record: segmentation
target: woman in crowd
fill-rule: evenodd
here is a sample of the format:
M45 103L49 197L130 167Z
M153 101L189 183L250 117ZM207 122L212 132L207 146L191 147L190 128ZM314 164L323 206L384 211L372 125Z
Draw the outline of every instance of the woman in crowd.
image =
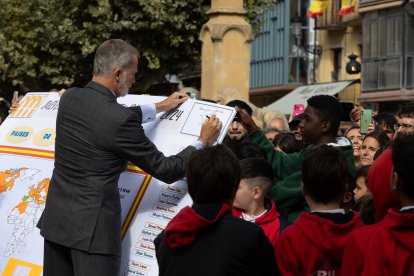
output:
M364 137L360 132L360 130L358 126L354 126L356 127L351 127L345 134L346 136L352 143L354 155L355 167L357 168L361 167L361 159L360 161L361 153L361 148Z
M369 133L365 135L365 136L362 143L360 155L360 162L361 166L368 166L372 164L374 160L375 155L378 150L382 150L387 147L390 141L389 137L382 131L380 130L376 130L374 131Z

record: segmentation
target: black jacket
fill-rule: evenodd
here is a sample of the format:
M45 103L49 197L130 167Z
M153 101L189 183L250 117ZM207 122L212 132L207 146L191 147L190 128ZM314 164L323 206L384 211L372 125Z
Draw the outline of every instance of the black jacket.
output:
M172 249L167 243L165 236L165 229L155 240L156 252L159 268L159 275L162 276L186 275L209 276L213 275L217 276L224 275L247 276L258 275L277 275L276 258L275 260L274 250L260 227L253 223L242 220L233 216L228 212L218 220L200 231L195 240L186 246L179 248ZM188 215L185 219L187 225L193 225L198 223L188 223L189 220Z
M41 229L41 235L48 240L69 247L94 253L121 255L121 208L118 181L121 173L126 169L127 161L131 161L143 170L164 182L171 183L184 177L185 161L187 157L196 148L189 146L178 154L166 158L145 135L141 122L142 113L140 108L127 108L117 103L115 95L107 88L91 80L84 88L73 88L65 92L60 100L56 126L55 161L53 173L44 211L37 226Z

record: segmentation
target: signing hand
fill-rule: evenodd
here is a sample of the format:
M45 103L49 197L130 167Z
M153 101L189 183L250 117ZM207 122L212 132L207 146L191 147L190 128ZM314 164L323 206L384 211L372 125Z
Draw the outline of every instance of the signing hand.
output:
M204 122L201 128L200 135L198 140L204 144L205 145L210 145L214 144L219 136L222 125L221 121L213 114L211 117Z
M15 112L19 107L19 100L14 98L13 97L9 111L9 114L11 114Z
M157 113L167 111L175 107L189 99L189 97L186 93L182 92L175 92L172 94L167 98L160 102L155 104Z
M248 132L248 133L252 133L256 131L257 131L258 127L252 118L247 112L245 109L242 109L236 106L235 108L238 113L238 114L240 117L241 122L244 124Z
M62 89L58 91L59 96L62 97L62 96L66 90L64 89Z

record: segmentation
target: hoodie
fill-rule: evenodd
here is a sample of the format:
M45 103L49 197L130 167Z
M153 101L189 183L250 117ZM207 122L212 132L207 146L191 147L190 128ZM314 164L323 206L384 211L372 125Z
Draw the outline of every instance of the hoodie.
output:
M391 191L391 186L390 182L393 165L391 157L392 151L392 147L389 147L374 161L369 170L368 177L368 186L371 192L374 199L374 202L377 222L378 221L382 220L386 215L389 208L399 209L400 205L399 200L395 197Z
M374 235L378 229L381 225L381 222L378 223L364 226L352 232L345 247L342 262L341 275L361 275L364 266L365 260L371 240Z
M319 215L306 213L302 213L294 225L286 229L280 236L276 246L276 251L282 253L276 255L278 267L280 271L281 275L340 275L341 264L343 252L348 238L353 230L362 225L356 212L350 212L346 214L335 214L336 217L341 216L341 223L335 223L332 219L323 217Z
M281 180L277 182L277 184L271 188L269 195L275 202L281 216L288 219L292 223L296 220L301 213L309 210L308 206L302 194L300 185L301 175L301 164L311 146L299 152L290 154L285 154L275 150L273 144L268 140L263 131L259 130L249 135L250 140L258 145L266 151L268 160L272 166L276 178ZM349 174L353 177L355 177L355 167L353 151L353 147L350 141L344 137L336 137L335 142L328 144L336 147L344 153L347 159L349 167Z
M255 219L254 223L255 223L261 227L274 248L276 245L277 239L279 238L280 230L280 216L276 209L275 203L269 199L265 199L265 205L267 212L261 216ZM243 219L242 211L239 209L233 207L233 215L239 218Z
M196 238L199 232L208 227L212 225L220 219L223 215L229 211L229 205L225 204L220 205L211 206L214 210L208 215L203 216L199 214L192 208L188 206L182 209L169 223L165 229L165 233L164 236L168 246L173 249L181 248L187 246L193 242ZM198 211L205 213L204 209ZM211 219L206 218L209 215Z
M231 214L228 204L206 204L185 208L180 211L154 241L159 271L160 276L168 275L227 276L233 275L242 276L258 275L256 276L278 275L274 250L260 227L253 223L245 221L235 217Z
M391 209L390 208L387 215L384 219L380 227L372 239L366 259L362 275L388 275L392 276L397 275L414 275L414 209L401 212L397 212Z

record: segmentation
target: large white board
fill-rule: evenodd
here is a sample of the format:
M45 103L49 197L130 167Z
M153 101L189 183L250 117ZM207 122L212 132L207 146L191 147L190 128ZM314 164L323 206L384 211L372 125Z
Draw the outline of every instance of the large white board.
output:
M56 116L60 99L57 93L28 93L21 101L19 109L5 120L0 128L0 272L4 275L28 275L33 276L42 275L43 240L36 226L44 207L53 167ZM168 185L150 176L131 163L121 176L118 184L120 193L122 210L122 220L123 250L121 268L121 275L158 275L158 269L153 242L154 239L181 208L191 204L191 200L187 193L187 186L184 180ZM235 115L235 110L230 107L194 100L189 100L178 107L163 114L158 114L156 120L143 125L147 135L166 156L175 154L198 138L203 121L213 113L222 120L223 128L219 138L220 143L225 136L225 132ZM119 103L125 106L132 106L161 101L162 97L130 95L118 99Z

